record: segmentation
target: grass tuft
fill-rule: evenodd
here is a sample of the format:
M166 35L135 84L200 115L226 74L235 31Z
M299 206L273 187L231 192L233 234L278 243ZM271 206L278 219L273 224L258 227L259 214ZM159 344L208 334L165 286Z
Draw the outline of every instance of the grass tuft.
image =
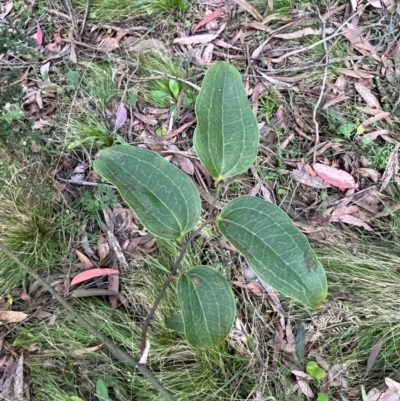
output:
M101 22L112 21L119 21L127 19L136 19L168 12L183 12L186 10L187 6L186 0L91 0L90 5L88 18L93 21ZM83 11L86 7L86 0L74 0L73 3L76 7L78 11Z

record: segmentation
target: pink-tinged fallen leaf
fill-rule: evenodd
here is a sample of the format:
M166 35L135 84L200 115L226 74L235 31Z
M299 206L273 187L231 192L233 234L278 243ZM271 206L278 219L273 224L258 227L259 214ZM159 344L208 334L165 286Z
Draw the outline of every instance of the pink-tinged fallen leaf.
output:
M331 216L330 219L331 223L333 221L339 221L340 217L344 215L354 214L355 213L359 211L358 207L354 205L350 205L352 206L347 206L341 207L335 210L334 211Z
M40 26L38 22L37 24L36 41L38 45L42 45L43 41L43 34Z
M388 388L392 390L400 393L400 383L390 378L385 378L385 383L388 387Z
M366 127L376 122L386 118L390 116L390 113L388 112L381 111L381 112L374 116L373 116L362 122L362 126L365 127Z
M127 110L124 104L122 103L121 102L118 108L116 116L116 120L115 129L117 130L121 128L124 124L127 118Z
M72 286L91 279L98 277L104 276L106 275L119 274L119 271L115 269L103 268L97 268L89 270L88 270L78 274L79 275L75 276L71 282L70 286Z
M342 189L357 188L353 177L348 173L342 170L333 167L318 163L314 163L313 167L318 176L333 186Z
M363 167L358 169L358 173L362 176L371 179L374 183L378 182L381 177L381 174L377 171L375 169L369 168L365 168Z
M330 184L320 177L311 175L311 174L305 171L299 170L295 170L291 172L291 177L296 181L302 184L315 188L320 189L329 188Z
M262 296L265 295L265 292L261 285L262 284L260 284L256 282L245 283L238 281L233 281L232 284L240 288L248 289L250 291L254 294L258 296Z
M308 398L313 398L314 396L314 395L311 388L308 383L304 380L301 379L297 381L297 389L301 391L300 392Z
M109 37L109 38L104 39L101 43L99 47L103 50L109 52L111 52L119 47L119 44L117 39Z
M205 17L204 19L197 24L195 26L192 30L192 33L194 33L201 27L212 21L220 16L222 12L222 10L223 9L219 8L213 12Z
M381 109L381 107L379 102L377 98L372 94L370 90L361 84L361 83L358 82L353 85L359 94L367 104L369 107L377 109Z
M205 44L210 42L216 39L225 28L227 24L222 24L220 28L217 33L213 34L196 35L188 37L186 37L176 38L173 42L174 45L186 45L201 44Z
M146 345L144 350L139 361L139 364L146 365L148 356L150 351L150 343L147 339L146 341Z
M364 228L367 231L373 231L373 229L366 223L362 220L354 216L350 215L342 215L336 220L350 225Z
M382 129L380 130L374 131L363 135L362 138L368 138L371 140L376 140L379 136L386 135L387 135L389 131L386 129Z

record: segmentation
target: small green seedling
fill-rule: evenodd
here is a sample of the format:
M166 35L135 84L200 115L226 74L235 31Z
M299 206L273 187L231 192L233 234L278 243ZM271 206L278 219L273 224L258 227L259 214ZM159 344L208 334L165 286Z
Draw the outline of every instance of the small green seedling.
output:
M214 222L220 232L244 257L257 276L278 290L310 308L314 308L321 304L327 295L327 283L324 270L312 251L307 239L292 222L286 213L272 203L253 196L240 196L233 199L221 210ZM93 167L99 175L113 184L149 233L159 238L184 242L184 238L199 222L201 211L200 195L192 179L157 153L129 145L117 145L102 150ZM258 151L260 137L257 123L246 94L240 74L234 66L224 62L216 62L206 73L195 107L197 123L193 141L195 150L200 161L217 185L222 181L246 172L254 164ZM180 275L176 287L181 312L167 320L167 326L184 333L187 340L192 346L204 349L217 345L229 336L235 320L236 308L231 286L227 281L213 266L193 266L187 273ZM171 79L169 88L176 98L179 93L179 86ZM312 372L319 377L325 372L317 366ZM176 274L177 268L173 268L172 275Z
M317 397L317 401L329 401L329 397L328 394L324 393L325 392L321 392L319 393L318 393Z
M98 399L98 401L111 401L110 397L109 396L108 389L105 383L102 379L98 379L96 383L96 395Z
M173 79L170 79L169 84L169 88L175 99L177 99L179 95L180 90L179 89L179 85L177 81Z
M307 363L306 370L307 374L311 376L313 378L319 380L323 379L326 375L327 374L325 370L319 367L319 365L314 361L310 361Z

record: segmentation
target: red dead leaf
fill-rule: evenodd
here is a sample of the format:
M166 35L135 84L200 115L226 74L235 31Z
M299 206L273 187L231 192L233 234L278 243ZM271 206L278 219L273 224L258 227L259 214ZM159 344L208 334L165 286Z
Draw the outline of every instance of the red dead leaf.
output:
M208 15L201 21L192 29L192 33L194 33L201 27L205 25L213 20L217 18L221 15L222 11L221 7L210 14Z
M36 41L38 45L42 45L43 41L43 34L41 28L39 24L37 24Z
M341 189L356 188L356 185L353 177L348 173L342 170L336 169L336 168L324 165L324 164L317 163L312 166L319 177L320 177L333 186Z
M95 269L91 269L83 272L74 277L72 281L71 282L70 286L72 286L91 279L94 278L106 275L119 274L119 271L115 269L103 268L97 268Z

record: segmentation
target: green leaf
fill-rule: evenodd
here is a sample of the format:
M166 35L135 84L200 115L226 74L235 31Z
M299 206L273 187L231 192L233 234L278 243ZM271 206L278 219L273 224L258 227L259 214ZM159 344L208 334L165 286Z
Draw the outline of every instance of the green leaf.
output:
M226 205L217 219L217 226L226 239L240 252L244 255L247 262L259 278L284 294L295 299L308 307L315 308L327 297L327 282L325 272L313 252L306 238L292 222L288 216L276 205L253 196L243 196L233 200Z
M329 401L329 397L328 394L327 394L323 392L319 392L317 396L317 401Z
M323 379L326 375L326 371L324 369L320 368L318 364L314 361L309 361L306 366L306 371L311 377L319 380Z
M84 401L83 399L77 396L71 396L69 399L69 401Z
M197 119L197 125L194 135L194 147L201 162L210 174L217 181L226 177L231 177L246 172L254 162L257 154L259 141L259 132L256 119L251 109L242 81L241 76L235 67L225 62L217 62L209 68L205 76L201 90L196 101L195 108Z
M232 290L229 284L223 276L213 268L208 266L196 266L188 271L188 273L180 276L177 286L177 293L179 302L181 307L186 339L193 346L199 348L207 348L222 342L229 334L234 322L236 311L234 298Z
M177 81L173 79L170 79L169 82L169 88L175 99L177 99L179 95L179 85Z
M165 323L167 327L168 328L181 334L185 334L184 324L182 314L180 313L176 313L165 319Z
M137 93L133 92L132 91L129 95L128 99L127 100L127 105L129 106L133 106L137 103L138 99L138 97Z
M109 395L107 387L105 383L102 379L98 379L96 383L96 395L99 401L111 401L109 397Z
M198 191L191 179L184 173L155 152L126 145L116 145L102 150L94 165L94 169L101 177L115 185L125 202L130 206L147 230L156 237L167 239L177 239L182 237L188 232L192 230L199 219L201 210L201 203Z

